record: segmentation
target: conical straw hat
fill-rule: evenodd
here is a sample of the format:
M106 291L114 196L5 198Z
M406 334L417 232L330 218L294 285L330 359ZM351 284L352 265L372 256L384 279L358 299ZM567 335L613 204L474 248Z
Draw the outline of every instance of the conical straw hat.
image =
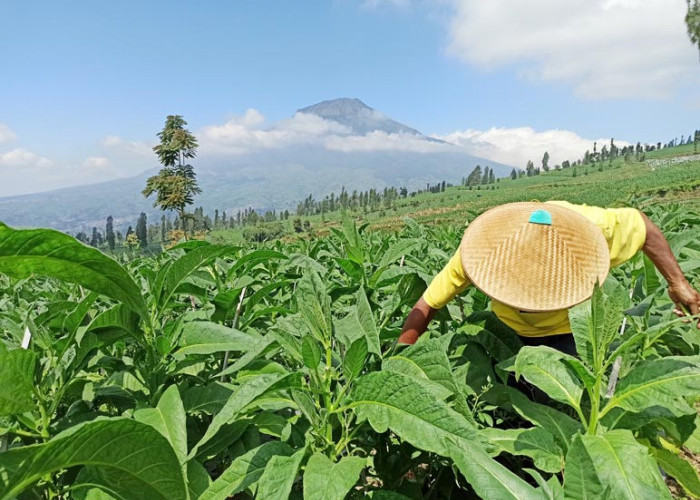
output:
M491 209L477 217L466 229L460 247L462 265L472 283L493 299L520 310L536 312L566 309L591 297L595 281L603 282L608 272L610 260L608 247L601 230L590 220L571 210L557 205L533 202L507 204Z

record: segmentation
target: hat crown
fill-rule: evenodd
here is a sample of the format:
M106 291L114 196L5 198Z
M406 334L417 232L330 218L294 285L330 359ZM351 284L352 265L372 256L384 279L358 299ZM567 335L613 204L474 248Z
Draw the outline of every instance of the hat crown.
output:
M597 226L581 215L564 207L539 203L514 203L494 208L482 214L470 224L465 232L460 249L463 267L470 280L489 296L503 303L522 310L535 311L559 310L573 306L589 297L596 281L602 282L607 274L609 266L609 254L606 241Z

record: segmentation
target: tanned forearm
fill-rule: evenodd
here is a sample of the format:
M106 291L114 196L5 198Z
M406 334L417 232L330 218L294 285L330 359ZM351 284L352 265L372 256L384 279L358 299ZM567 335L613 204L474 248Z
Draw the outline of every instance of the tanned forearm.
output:
M646 228L646 239L642 249L654 265L668 282L668 293L676 306L675 313L680 316L688 313L695 315L700 314L700 293L693 288L685 277L666 239L661 231L646 215L642 213ZM700 328L700 321L697 326Z
M398 344L414 344L417 340L419 336L425 332L429 324L437 310L429 306L422 297L416 303L408 315L403 326L402 332L398 340Z

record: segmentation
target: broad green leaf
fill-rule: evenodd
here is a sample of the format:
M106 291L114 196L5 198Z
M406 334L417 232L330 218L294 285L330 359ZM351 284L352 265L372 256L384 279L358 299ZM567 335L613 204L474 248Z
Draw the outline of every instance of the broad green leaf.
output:
M498 361L502 361L511 357L517 354L522 346L522 343L515 332L502 322L491 311L479 311L471 314L467 319L467 323L457 331L464 332L471 336L474 340L482 345L490 355Z
M351 488L357 483L360 473L366 464L366 459L359 457L349 456L342 458L338 463L333 463L329 458L322 454L316 453L308 460L303 478L304 500L343 500Z
M700 498L700 479L698 476L698 471L686 460L668 450L653 447L648 449L656 460L658 464L665 472L676 480L684 489L689 494L696 498Z
M260 263L268 262L274 260L286 260L288 257L284 254L277 251L265 249L258 249L260 250L255 250L245 255L236 261L229 271L229 277L243 268L248 269Z
M359 375L363 369L368 352L365 338L360 338L353 342L352 345L347 350L343 359L343 369L345 376L348 381L353 379Z
M257 342L259 335L255 334L244 333L238 330L214 323L203 321L194 321L184 324L182 335L179 342L179 349L173 355L177 357L196 354L208 354L229 351L244 352Z
M78 304L65 318L63 322L63 328L67 331L69 335L74 336L79 326L81 326L86 318L88 313L98 296L96 293L90 293L78 303Z
M0 455L0 500L10 500L39 479L59 470L81 465L88 465L110 480L112 488L120 487L119 496L135 500L187 500L187 491L185 481L177 456L167 440L157 431L147 424L127 419L110 419L93 421L75 426L44 444L34 445L10 450Z
M361 286L357 294L357 309L358 319L366 339L368 352L376 355L381 356L379 336L374 317L367 298L364 288Z
M521 349L515 360L514 371L518 377L522 375L527 381L535 385L546 393L550 397L555 400L569 405L576 409L580 409L580 402L583 389L581 382L568 367L564 360L568 355L554 349L544 346L526 346Z
M593 435L582 435L575 439L567 454L566 460L564 490L567 499L593 499L606 498L618 500L652 500L671 499L671 495L660 474L655 461L648 453L647 448L637 442L631 432L624 430L613 430L601 436Z
M569 316L578 354L586 365L595 371L600 370L603 364L608 347L620 329L624 315L623 313L626 303L626 292L615 280L609 279L603 288L596 285L591 299L570 309Z
M146 308L141 291L126 270L115 261L98 250L82 244L70 236L54 230L42 229L15 230L0 222L0 273L16 278L26 278L34 275L45 276L76 284L121 302L145 318L147 317Z
M180 463L184 465L187 457L187 445L186 416L183 404L178 389L176 385L172 385L164 392L159 401L156 408L146 408L138 410L134 412L134 418L139 421L147 424L151 426L163 435L169 442L176 454Z
M138 329L138 317L129 309L123 305L117 305L100 313L91 321L87 327L86 332L94 332L99 335L111 335L123 333L136 336Z
M176 290L192 273L225 253L234 251L236 247L225 247L207 244L198 247L186 253L161 270L158 275L152 291L153 296L156 297L159 309L166 307Z
M508 394L513 408L524 418L536 425L548 431L563 449L567 450L571 441L575 435L584 431L582 424L566 414L551 407L533 402L515 388L508 388Z
M218 375L223 376L239 372L254 361L258 360L270 355L270 352L274 352L277 347L273 345L277 339L274 335L267 335L266 336L255 338L253 343L246 352L227 368L221 371Z
M483 449L468 440L462 440L458 441L451 437L447 437L448 455L454 462L457 467L480 497L486 499L511 500L544 500L544 495L499 463L489 457Z
M687 395L700 393L700 356L670 356L665 358L642 361L620 380L614 395L608 402L601 413L601 417L611 409L618 406L629 411L638 412L650 406L663 405L670 409L675 408L677 400Z
M269 461L262 475L259 479L256 498L258 500L282 500L288 498L297 475L300 466L306 452L305 448L300 450L290 456L275 455Z
M515 455L527 456L533 459L536 467L545 472L556 473L560 472L564 464L564 459L562 451L555 443L552 434L543 428L537 427L528 429L505 429L487 428L480 432L487 440L490 445L496 446L499 452L503 451Z
M364 278L364 270L363 265L353 260L336 257L334 259L343 270L353 281L358 282L362 282Z
M595 465L591 456L583 444L579 434L572 442L567 453L566 458L564 481L564 490L565 498L571 500L591 500L608 499L609 489L602 482L595 470Z
M445 342L449 343L451 336L446 339L445 336L439 338L431 339L417 343L403 350L400 354L401 357L409 359L416 364L427 377L428 379L441 385L447 389L453 394L460 394L458 389L446 350Z
M317 370L321 360L321 349L313 336L308 335L303 338L302 343L302 355L305 366L313 371Z
M299 374L280 375L275 374L262 375L249 379L235 389L219 413L215 415L205 433L198 443L194 446L189 455L190 458L197 455L197 450L216 434L221 427L225 424L232 421L243 412L246 407L268 391L299 386L300 385Z
M233 460L231 464L203 493L197 500L223 500L246 489L259 480L271 458L277 456L291 456L292 450L287 444L277 441L271 441L249 451Z
M351 346L353 342L360 338L365 336L362 326L359 322L356 306L352 306L349 313L343 318L333 320L334 330L335 337L347 348Z
M189 460L186 465L187 479L187 483L190 500L198 500L207 488L211 485L212 481L206 468L197 460Z
M661 283L657 269L648 257L645 255L643 256L644 272L644 284L647 295L651 295L655 293L657 289L661 286Z
M462 416L436 397L432 392L408 376L398 373L381 371L368 374L357 379L352 396L351 406L355 408L359 420L367 419L377 432L383 432L390 428L394 432L418 448L447 456L447 438L452 437L458 440L478 440L476 428Z
M416 246L420 244L420 240L414 239L401 239L390 246L382 256L382 257L378 264L380 268L396 263L400 258L408 253Z
M296 293L296 300L299 312L311 334L318 340L322 342L326 341L331 338L332 327L331 318L330 299L326 291L325 285L317 273L313 271L307 271L298 283Z
M372 500L411 500L410 498L404 495L394 491L387 490L381 489L383 490L376 490L369 495Z
M21 349L7 350L0 340L0 416L6 416L18 414L33 410L35 406L33 399L34 383L34 373L37 357L33 352Z
M416 383L426 387L438 400L445 400L454 394L453 392L442 385L429 379L425 372L414 360L400 356L393 356L389 358L385 358L382 362L382 369L383 371L400 373L414 379Z

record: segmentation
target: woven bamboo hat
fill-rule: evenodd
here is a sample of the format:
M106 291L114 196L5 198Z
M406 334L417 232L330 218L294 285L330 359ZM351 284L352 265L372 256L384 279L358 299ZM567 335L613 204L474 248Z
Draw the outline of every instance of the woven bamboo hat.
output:
M590 220L571 210L554 204L534 202L522 202L503 205L484 212L467 227L460 245L460 252L463 268L473 284L493 299L520 310L539 312L566 309L591 297L595 281L603 282L609 270L610 257L606 241L600 229Z

